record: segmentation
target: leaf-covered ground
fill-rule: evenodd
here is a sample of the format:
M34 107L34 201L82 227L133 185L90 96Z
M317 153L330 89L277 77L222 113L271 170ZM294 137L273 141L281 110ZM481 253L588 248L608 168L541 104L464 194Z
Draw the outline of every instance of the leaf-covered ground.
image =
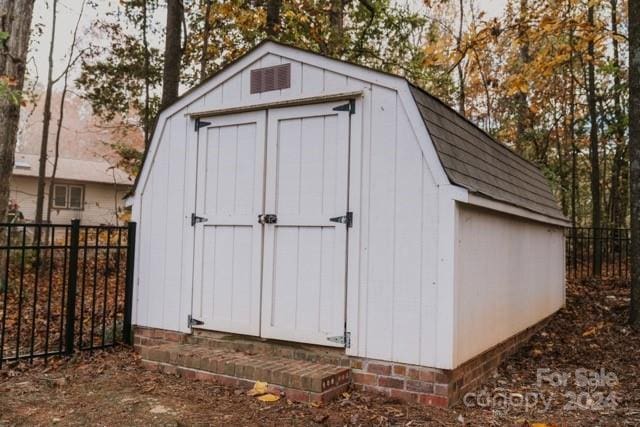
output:
M612 282L571 284L567 291L567 305L529 345L507 361L476 395L468 396L466 406L463 402L448 410L409 405L379 396L351 393L325 407L289 403L285 398L271 404L262 402L240 390L144 371L135 354L124 348L82 356L70 361L50 361L48 367L19 365L0 371L0 425L300 425L403 425L407 426L434 425L531 425L538 423L557 425L640 425L640 389L638 379L640 372L640 336L630 330L627 324L628 287ZM597 379L595 372L605 375Z

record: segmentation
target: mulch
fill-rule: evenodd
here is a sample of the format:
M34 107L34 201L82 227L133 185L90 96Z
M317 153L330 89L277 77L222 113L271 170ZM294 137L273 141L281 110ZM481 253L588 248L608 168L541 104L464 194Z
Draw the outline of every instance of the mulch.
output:
M46 366L39 361L33 365L19 364L0 371L0 425L273 425L381 425L422 426L502 425L525 426L538 424L563 426L586 425L640 425L640 335L628 327L629 287L624 283L613 279L599 282L570 283L567 289L567 304L540 333L516 354L505 362L489 381L462 402L450 409L431 408L392 400L386 397L352 392L324 407L292 403L284 399L268 404L249 396L242 390L150 372L143 369L137 356L127 348L78 355L71 360L51 359Z

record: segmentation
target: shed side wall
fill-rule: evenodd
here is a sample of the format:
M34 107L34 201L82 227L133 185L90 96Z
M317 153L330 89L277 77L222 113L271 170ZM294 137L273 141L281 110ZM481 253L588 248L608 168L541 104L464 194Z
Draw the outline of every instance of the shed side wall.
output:
M455 269L456 303L455 342L454 361L457 366L515 334L542 320L562 307L564 303L564 234L562 228L526 220L463 204L457 204L458 222L456 229Z

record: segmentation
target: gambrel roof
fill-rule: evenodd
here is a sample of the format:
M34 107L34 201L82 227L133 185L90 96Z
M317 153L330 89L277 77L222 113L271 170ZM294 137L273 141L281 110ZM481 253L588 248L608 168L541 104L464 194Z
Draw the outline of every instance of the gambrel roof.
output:
M518 155L510 149L492 138L478 127L438 99L416 86L410 85L411 91L447 175L452 183L465 188L469 191L534 212L562 220L566 219L559 207L547 180L538 167Z
M156 128L161 128L161 122L200 97L218 80L222 81L233 73L272 50L284 55L299 56L313 62L327 61L344 70L346 74L373 76L375 80L383 81L405 93L410 102L415 102L417 122L427 130L422 140L431 139L433 147L428 149L433 155L435 164L430 165L438 168L443 180L462 188L488 202L481 204L486 207L496 202L521 210L518 214L558 225L567 225L568 221L560 209L547 180L538 167L491 137L477 126L429 93L407 81L404 77L343 61L271 40L264 40L244 55L223 67L213 75L185 93L173 104L160 111ZM141 173L137 178L135 188L141 175L145 173L147 156L145 151ZM154 131L150 150L155 145L153 140L157 139ZM255 108L269 108L265 105L254 105ZM193 120L199 115L188 112ZM425 148L429 141L421 141Z

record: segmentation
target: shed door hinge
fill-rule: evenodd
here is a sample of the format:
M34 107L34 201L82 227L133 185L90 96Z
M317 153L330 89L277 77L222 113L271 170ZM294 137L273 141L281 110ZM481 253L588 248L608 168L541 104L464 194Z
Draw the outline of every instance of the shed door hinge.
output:
M351 114L355 114L355 100L349 100L349 102L343 105L337 106L333 108L333 111L347 111Z
M195 121L195 131L199 131L200 128L205 127L211 125L211 122L203 121L201 119L197 118Z
M350 348L351 346L351 334L350 332L346 332L341 336L337 336L327 337L327 340L334 343L341 344L345 346L345 348Z
M346 215L337 217L330 218L330 221L333 222L344 224L349 228L351 228L353 224L353 213L351 212L347 212Z
M194 326L199 326L204 325L204 322L200 320L193 318L192 315L188 315L188 327L190 328Z
M192 213L191 216L191 226L195 226L198 223L207 222L208 220L208 219L204 217L198 216L194 213Z

